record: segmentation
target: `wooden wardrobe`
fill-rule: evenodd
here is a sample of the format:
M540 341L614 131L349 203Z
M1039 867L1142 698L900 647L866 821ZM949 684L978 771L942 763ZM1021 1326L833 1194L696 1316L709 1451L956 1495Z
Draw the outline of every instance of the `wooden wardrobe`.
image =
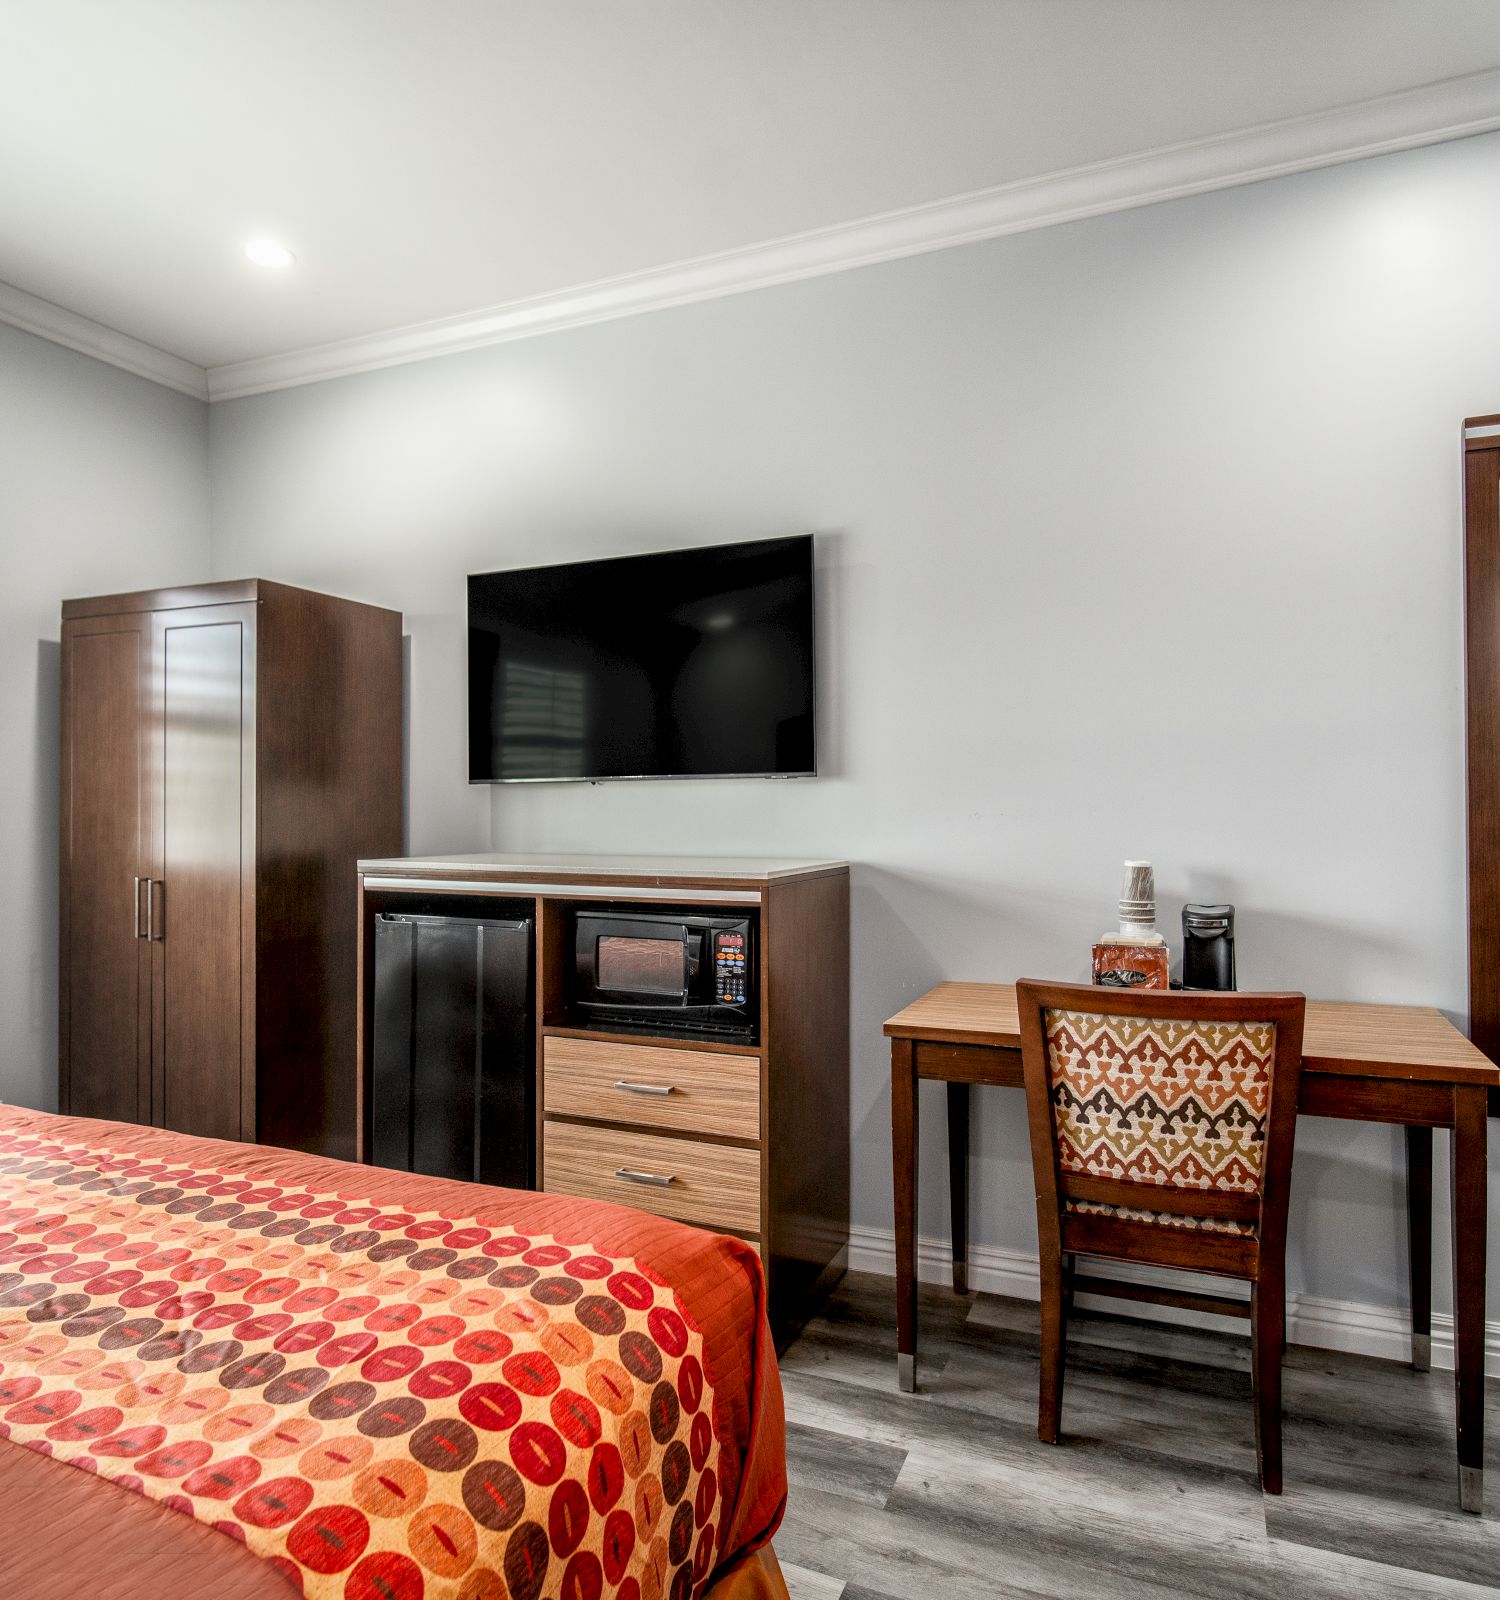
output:
M61 699L60 1104L67 1113L158 1125L189 1134L268 1143L352 1158L355 1142L356 861L400 851L402 798L402 624L396 612L258 579L66 601L62 613Z

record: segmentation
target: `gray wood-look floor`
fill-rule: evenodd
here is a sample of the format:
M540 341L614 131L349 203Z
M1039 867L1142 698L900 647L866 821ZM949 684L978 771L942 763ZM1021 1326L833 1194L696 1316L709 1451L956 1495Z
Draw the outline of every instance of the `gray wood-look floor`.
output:
M1500 1383L1490 1381L1489 1515L1479 1519L1457 1510L1451 1373L1416 1374L1400 1364L1293 1347L1285 1368L1285 1490L1281 1497L1262 1496L1255 1475L1247 1340L1079 1311L1070 1332L1061 1447L1037 1441L1037 1307L1032 1303L923 1288L917 1394L896 1387L892 1280L853 1273L781 1361L788 1420L789 1507L775 1544L795 1600L970 1600L977 1596L1112 1600L1248 1596L1269 1600L1500 1595Z

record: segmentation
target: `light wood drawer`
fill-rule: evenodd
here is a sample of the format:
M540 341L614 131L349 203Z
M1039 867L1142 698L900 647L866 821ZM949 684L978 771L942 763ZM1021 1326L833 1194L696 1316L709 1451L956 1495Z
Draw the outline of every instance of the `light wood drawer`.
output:
M755 1139L759 1137L760 1064L758 1058L703 1051L663 1048L633 1043L548 1037L545 1041L544 1103L546 1111L669 1129Z
M755 1235L760 1231L760 1151L620 1130L589 1127L547 1120L543 1131L543 1187L549 1192L598 1199L713 1228ZM618 1175L623 1171L671 1180L669 1184L635 1180Z

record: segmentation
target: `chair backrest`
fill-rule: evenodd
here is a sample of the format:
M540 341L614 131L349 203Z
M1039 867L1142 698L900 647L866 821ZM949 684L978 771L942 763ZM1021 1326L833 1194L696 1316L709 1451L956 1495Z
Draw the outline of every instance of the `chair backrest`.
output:
M1017 992L1040 1227L1069 1211L1179 1220L1182 1225L1250 1235L1282 1248L1300 1074L1305 999L1302 995L1137 991L1022 981Z

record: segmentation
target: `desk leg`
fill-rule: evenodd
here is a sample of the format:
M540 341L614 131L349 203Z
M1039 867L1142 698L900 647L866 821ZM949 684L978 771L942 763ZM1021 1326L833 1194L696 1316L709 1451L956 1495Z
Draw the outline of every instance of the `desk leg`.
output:
M898 1379L902 1391L914 1392L917 1324L916 1218L918 1127L917 1083L913 1042L909 1040L892 1039L891 1094L896 1264Z
M1483 1483L1484 1364L1487 1179L1487 1094L1483 1088L1454 1088L1454 1134L1451 1149L1455 1326L1455 1361L1458 1471L1461 1508L1468 1513L1483 1514Z
M1405 1130L1406 1138L1410 1297L1412 1316L1411 1364L1416 1372L1429 1372L1431 1367L1432 1207L1432 1128L1409 1126Z
M950 1081L947 1086L948 1143L952 1253L952 1277L954 1292L961 1295L967 1293L968 1285L967 1269L969 1192L968 1177L970 1115L970 1084Z

